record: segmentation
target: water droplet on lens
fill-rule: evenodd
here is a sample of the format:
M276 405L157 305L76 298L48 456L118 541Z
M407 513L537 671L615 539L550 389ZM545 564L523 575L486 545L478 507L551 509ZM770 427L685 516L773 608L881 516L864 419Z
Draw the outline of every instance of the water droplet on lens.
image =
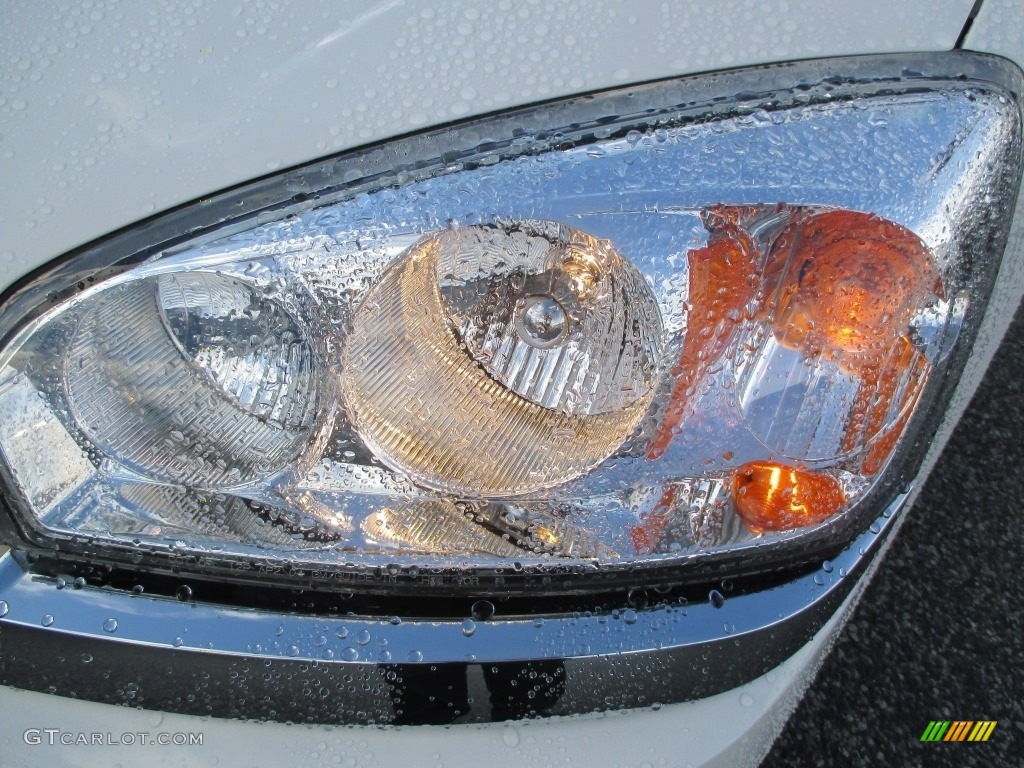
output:
M753 697L747 693L743 693L740 697L740 702L743 707L750 707L753 705L754 701Z
M471 612L472 618L476 621L485 621L493 616L495 609L494 605L490 601L482 600L474 603L471 608Z
M114 618L109 618L104 621L102 626L105 631L113 633L117 630L118 624L117 620Z
M646 590L642 588L631 588L627 593L627 602L630 607L638 609L642 609L646 607L650 601Z

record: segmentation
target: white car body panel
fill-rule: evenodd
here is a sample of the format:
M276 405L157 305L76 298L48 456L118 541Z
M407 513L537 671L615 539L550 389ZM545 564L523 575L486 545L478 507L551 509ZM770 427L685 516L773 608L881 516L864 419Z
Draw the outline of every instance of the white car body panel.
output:
M851 54L951 49L970 11L972 0L824 2L587 2L410 3L366 0L341 4L326 1L245 6L233 2L89 4L24 3L5 9L0 44L0 288L63 252L157 212L264 174L335 152L472 115L580 92L683 74L783 60Z
M785 2L584 2L411 3L384 0L341 5L328 2L283 3L88 4L72 8L37 2L6 9L0 36L0 290L61 253L153 214L247 180L322 156L456 119L574 93L689 73L799 58L952 49L973 5L971 0ZM491 764L642 765L753 765L764 756L868 578L810 644L776 670L732 692L660 709L509 725L402 728L337 728L248 723L139 711L0 688L0 754L4 765L216 764L222 766L333 764L370 766ZM1002 274L974 356L923 471L930 469L980 378L1021 297L1024 275ZM55 746L26 744L22 734L29 728L58 728L64 732L203 732L203 747ZM965 47L998 52L1024 64L1024 22L1014 0L986 0ZM1024 249L1020 236L1007 248Z

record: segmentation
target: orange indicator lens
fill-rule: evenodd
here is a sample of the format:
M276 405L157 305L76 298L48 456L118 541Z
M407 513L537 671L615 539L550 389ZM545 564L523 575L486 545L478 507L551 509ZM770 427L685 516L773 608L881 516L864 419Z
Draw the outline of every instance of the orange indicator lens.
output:
M785 531L817 524L836 514L846 504L846 497L840 485L833 477L768 461L752 461L736 469L732 483L732 498L738 514L751 531L758 534L767 531Z
M786 281L782 287L781 310L776 320L776 333L781 342L793 347L800 346L808 353L830 350L848 352L869 360L886 356L896 339L905 332L914 313L932 295L941 294L941 279L925 245L912 232L894 223L869 214L839 209L797 219L779 238L773 249L773 259L787 259Z

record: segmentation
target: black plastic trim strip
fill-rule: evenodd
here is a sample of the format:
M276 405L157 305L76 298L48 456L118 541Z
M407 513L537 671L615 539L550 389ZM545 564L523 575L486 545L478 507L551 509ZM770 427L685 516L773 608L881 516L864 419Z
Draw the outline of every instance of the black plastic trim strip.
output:
M962 50L966 39L973 25L974 21L980 12L984 0L975 0L975 1L962 28L954 45L954 50Z

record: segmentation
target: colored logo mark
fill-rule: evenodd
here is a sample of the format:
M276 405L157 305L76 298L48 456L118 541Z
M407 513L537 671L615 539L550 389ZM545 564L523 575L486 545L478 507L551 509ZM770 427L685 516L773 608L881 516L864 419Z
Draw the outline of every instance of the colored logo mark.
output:
M988 741L998 721L930 721L921 737L921 742L936 742L940 741L957 742L969 741L974 742Z

